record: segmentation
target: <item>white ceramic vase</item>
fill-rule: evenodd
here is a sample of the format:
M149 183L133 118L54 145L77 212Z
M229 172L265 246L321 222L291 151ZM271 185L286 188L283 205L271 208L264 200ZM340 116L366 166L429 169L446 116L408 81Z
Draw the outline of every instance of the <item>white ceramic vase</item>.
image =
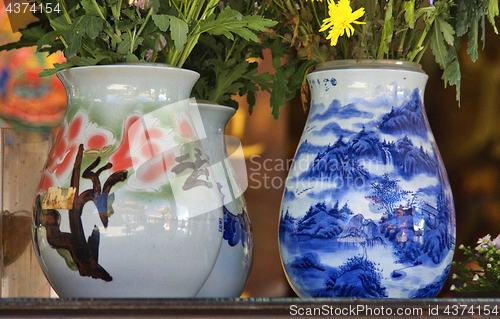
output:
M225 129L228 122L235 113L233 108L214 104L197 102L207 138L201 140L218 183L223 202L224 220L224 233L222 246L215 266L206 282L198 293L197 297L210 298L214 297L223 298L235 298L240 297L246 285L251 269L253 257L253 239L248 211L241 187L226 148L226 142ZM244 158L238 158L238 153L233 156L236 160L244 163ZM237 138L228 136L229 140Z
M455 246L455 214L452 195L446 172L426 116L423 101L425 85L428 77L417 63L392 60L346 60L319 64L308 77L312 98L310 112L287 181L281 207L279 238L281 258L288 280L300 297L393 298L427 298L436 296L445 283L452 262Z
M68 104L64 120L50 154L38 188L33 213L33 238L35 251L46 277L60 297L109 298L163 298L196 296L213 269L220 250L223 234L223 220L222 203L216 182L194 125L188 98L193 85L199 76L196 72L162 65L127 64L72 68L59 72L58 76L66 88Z

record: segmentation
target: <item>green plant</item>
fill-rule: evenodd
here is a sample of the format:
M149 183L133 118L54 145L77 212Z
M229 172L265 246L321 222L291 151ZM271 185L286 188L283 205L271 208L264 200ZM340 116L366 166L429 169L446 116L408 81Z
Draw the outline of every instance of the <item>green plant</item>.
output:
M235 35L233 39L220 35L201 34L197 45L186 61L183 67L197 71L201 76L191 93L198 99L205 100L237 108L239 104L230 97L236 93L242 96L246 95L250 113L251 113L256 100L256 93L261 90L269 91L274 77L268 73L258 73L258 59L262 59L264 46L258 42L247 39L239 35ZM261 16L261 8L256 8L251 1L239 0L228 0L221 3L216 10L225 10L225 6L229 6L244 16Z
M429 47L437 63L444 71L442 77L446 85L456 85L458 102L460 98L460 83L461 77L457 51L462 37L468 36L468 52L474 62L478 58L479 37L484 42L484 35L486 20L492 25L496 33L495 19L499 14L498 0L351 0L324 0L262 0L258 3L265 8L264 17L273 19L279 22L273 29L266 40L273 53L273 64L276 69L275 79L271 99L271 105L275 117L279 116L279 108L285 105L285 100L295 96L297 89L301 89L302 101L308 100L306 77L316 63L340 59L397 59L418 62ZM287 55L294 57L282 66L280 60Z
M54 65L55 68L42 72L41 76L52 74L62 69L78 66L127 62L158 62L181 67L189 56L202 35L221 36L233 41L235 36L258 43L257 33L265 31L267 27L273 26L275 22L257 15L244 15L228 6L218 10L220 0L145 0L137 1L109 0L37 0L38 7L33 14L40 20L21 30L22 36L20 40L0 47L0 50L8 50L28 46L36 46L38 51L53 53L57 51L63 51L66 58L64 63ZM50 14L46 8L52 8Z
M457 267L458 273L452 274L452 278L461 281L462 285L458 287L452 285L450 289L460 292L489 293L500 293L500 235L493 240L489 234L477 241L478 245L474 249L469 246L460 245L459 249L463 251L464 255L468 257L467 263L453 262L453 266ZM477 265L477 268L472 268L471 265Z

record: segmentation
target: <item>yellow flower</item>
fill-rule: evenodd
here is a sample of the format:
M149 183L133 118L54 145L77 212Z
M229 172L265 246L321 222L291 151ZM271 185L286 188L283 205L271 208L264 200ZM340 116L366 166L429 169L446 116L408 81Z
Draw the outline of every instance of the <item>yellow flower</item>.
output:
M332 0L328 0L328 12L330 17L323 20L323 23L319 31L322 32L330 29L327 39L331 39L331 45L334 46L337 44L338 38L346 33L349 38L354 33L354 29L351 24L353 23L358 24L366 24L364 22L355 21L363 16L365 12L363 7L353 12L350 6L350 0L339 0L337 4Z

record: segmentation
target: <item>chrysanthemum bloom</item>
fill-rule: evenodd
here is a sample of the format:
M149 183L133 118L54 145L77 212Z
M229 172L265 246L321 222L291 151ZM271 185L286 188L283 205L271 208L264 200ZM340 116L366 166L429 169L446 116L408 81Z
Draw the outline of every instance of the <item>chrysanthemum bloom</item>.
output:
M327 39L331 39L331 45L334 46L338 43L338 38L346 33L349 38L354 33L354 29L351 24L363 24L366 22L355 21L364 15L364 8L361 8L353 12L350 4L350 0L339 0L337 4L332 0L328 0L328 12L330 17L323 20L323 23L319 31L322 32L330 29Z

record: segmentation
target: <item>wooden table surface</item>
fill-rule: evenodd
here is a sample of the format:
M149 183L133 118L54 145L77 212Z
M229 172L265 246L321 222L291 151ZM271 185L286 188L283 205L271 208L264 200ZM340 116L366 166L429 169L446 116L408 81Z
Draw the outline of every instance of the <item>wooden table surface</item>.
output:
M487 318L500 317L500 299L414 299L410 300L390 299L310 299L288 298L267 299L263 298L252 298L248 299L0 299L0 318L154 318L289 318L298 317L302 318L323 317L329 318L336 317L381 318L414 318L418 317L441 318Z

